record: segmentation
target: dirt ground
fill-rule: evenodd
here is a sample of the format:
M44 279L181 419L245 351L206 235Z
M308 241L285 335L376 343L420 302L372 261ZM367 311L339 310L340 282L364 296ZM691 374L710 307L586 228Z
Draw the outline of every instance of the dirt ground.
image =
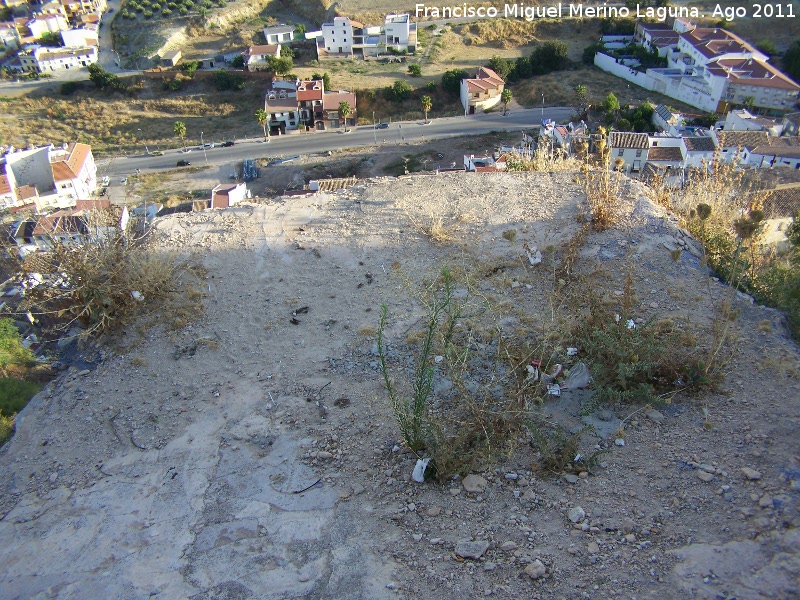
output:
M93 350L98 357L84 369L70 368L43 390L19 416L16 435L0 452L0 557L2 598L430 598L436 600L472 598L795 598L800 592L800 462L796 442L800 418L800 356L779 314L735 295L724 381L717 392L679 393L655 410L615 403L580 417L591 392L564 392L560 398L546 397L537 386L524 401L527 419L560 423L570 432L592 423L597 434L584 433L581 452L606 451L600 463L579 476L543 471L528 428L523 428L469 476L416 484L410 477L417 458L405 449L379 370L376 341L380 304L387 304L388 367L397 385L407 383L426 313L419 291L446 265L458 274L457 297L472 288L493 308L484 314L494 329L474 331L477 357L497 356L496 331L518 340L551 339L560 318L575 308L556 301L563 286L547 261L532 266L525 255L534 245L559 260L568 255L584 203L576 172L532 174L443 174L371 178L338 193L264 200L230 209L164 217L155 225L161 251L195 256L206 268L204 309L184 329L133 326ZM699 246L633 182L623 184L620 225L582 240L573 263L612 308L625 295L634 322L666 318L705 348L716 309L728 291L701 268ZM435 370L432 404L460 407L447 369ZM419 231L439 217L450 241L438 245ZM564 367L575 368L585 349L580 348ZM490 379L479 385L503 398Z

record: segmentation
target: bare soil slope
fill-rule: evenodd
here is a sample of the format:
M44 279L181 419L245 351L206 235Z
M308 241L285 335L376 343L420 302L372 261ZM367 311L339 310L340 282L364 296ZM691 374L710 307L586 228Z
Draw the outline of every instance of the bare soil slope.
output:
M526 266L521 245L554 246L559 257L577 230L583 199L574 173L502 174L451 174L375 179L345 191L163 218L156 224L164 249L197 254L208 270L204 315L176 333L164 327L130 329L101 351L102 358L93 370L67 372L38 395L19 417L16 437L0 451L0 557L2 598L478 598L792 598L800 594L800 466L796 442L800 420L797 347L784 336L780 315L736 297L735 346L722 391L691 398L680 396L648 417L637 407L619 405L591 416L599 427L625 427L625 446L614 445L613 436L589 440L611 450L587 477L566 479L536 469L536 456L525 437L477 473L483 480L417 484L409 480L416 457L404 451L377 367L374 344L380 303L388 304L390 361L399 380L408 369L409 336L421 329L426 310L413 296L414 286L446 265L470 274L500 316L497 327L535 334L552 318L553 273L545 264ZM632 182L625 184L622 225L584 240L576 264L612 302L631 271L637 300L633 318L669 317L696 335L701 345L725 287L706 278L696 244ZM547 401L541 411L571 428L581 425L578 399L567 393ZM433 215L440 215L455 241L438 247L416 229ZM519 233L513 243L501 234L512 227ZM439 372L437 394L447 394Z

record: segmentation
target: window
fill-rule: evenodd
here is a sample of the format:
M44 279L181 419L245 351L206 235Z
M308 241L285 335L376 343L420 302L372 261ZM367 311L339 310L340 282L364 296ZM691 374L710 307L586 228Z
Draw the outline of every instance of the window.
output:
M636 150L636 158L640 158L642 155L642 150L640 149L638 150Z
M619 148L618 151L618 157L622 157L624 154L624 148Z

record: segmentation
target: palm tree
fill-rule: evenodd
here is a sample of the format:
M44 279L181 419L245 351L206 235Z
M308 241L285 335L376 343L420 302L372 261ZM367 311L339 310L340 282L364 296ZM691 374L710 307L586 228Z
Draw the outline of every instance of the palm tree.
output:
M426 95L421 98L421 107L425 114L425 123L428 123L428 113L432 107L432 101L430 96Z
M341 101L339 105L338 112L340 116L344 121L345 125L345 132L347 132L347 118L352 114L352 110L349 104L345 101Z
M181 138L184 148L184 152L186 152L185 137L187 132L185 123L181 121L175 121L173 130L175 135Z
M264 132L264 142L267 142L268 140L267 124L269 119L268 114L264 109L258 109L255 114L257 120L262 127Z
M505 88L501 94L501 100L504 105L504 115L506 115L508 103L512 100L512 94L511 89Z

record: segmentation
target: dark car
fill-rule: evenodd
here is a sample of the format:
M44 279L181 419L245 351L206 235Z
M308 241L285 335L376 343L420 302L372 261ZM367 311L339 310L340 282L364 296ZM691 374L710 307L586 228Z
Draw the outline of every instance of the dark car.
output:
M185 160L181 160L177 162L177 167L190 166L191 164L189 161Z
M234 141L227 141L223 143L220 145L223 147L230 147L234 146Z
M376 125L375 124L375 129L388 129L389 127L389 123L387 123L383 122Z

